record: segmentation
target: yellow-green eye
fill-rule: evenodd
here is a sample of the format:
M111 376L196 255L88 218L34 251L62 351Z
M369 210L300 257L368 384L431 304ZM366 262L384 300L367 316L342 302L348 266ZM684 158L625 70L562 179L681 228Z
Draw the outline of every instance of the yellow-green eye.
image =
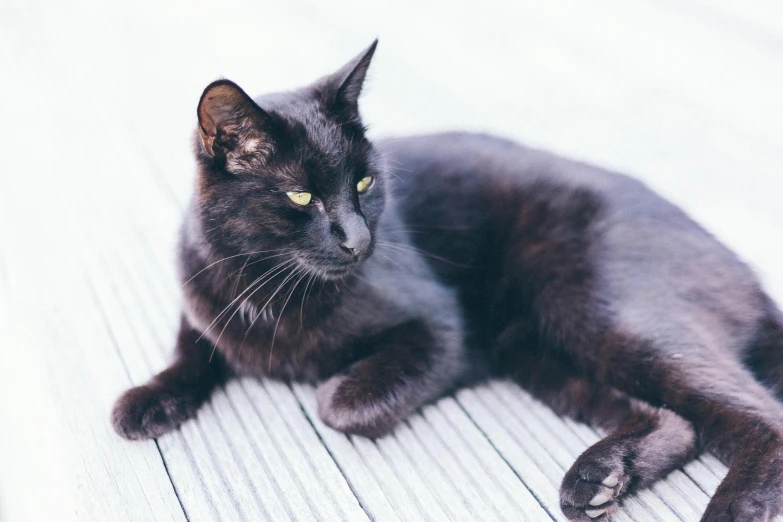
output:
M299 205L304 206L308 205L311 201L312 197L312 193L306 192L290 191L285 193L292 201Z
M374 179L372 176L366 176L360 180L357 184L357 189L359 193L362 193L369 189L372 186Z

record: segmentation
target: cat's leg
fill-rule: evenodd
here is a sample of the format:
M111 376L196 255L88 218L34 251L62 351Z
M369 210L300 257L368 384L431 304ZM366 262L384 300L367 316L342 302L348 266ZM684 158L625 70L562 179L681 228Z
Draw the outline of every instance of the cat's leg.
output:
M694 458L698 453L696 433L692 424L666 408L656 408L607 386L600 385L578 374L568 364L553 357L530 358L512 375L517 382L560 414L605 429L609 435L582 453L564 477L560 488L561 508L570 520L604 519L611 514L623 497L651 485Z
M730 521L753 521L766 522L783 512L783 412L779 403L743 369L738 369L720 377L721 381L719 389L711 389L706 387L688 398L691 404L680 406L683 413L693 417L706 442L706 446L730 465L729 472L719 486L709 504L702 520L707 522Z
M391 431L396 424L422 406L449 391L463 374L465 367L460 339L452 332L439 332L424 321L412 320L360 342L366 346L371 347L373 354L353 364L345 371L330 378L318 387L316 393L319 415L325 424L339 431L370 437L380 437Z
M185 421L195 416L197 410L207 399L216 386L222 382L226 375L225 366L220 355L206 339L199 339L200 334L191 328L183 317L177 339L174 362L165 370L155 376L147 383L129 390L119 397L114 406L111 417L112 423L116 432L127 439L142 439L158 437L176 428Z
M770 388L775 394L779 400L783 401L783 314L778 309L776 305L770 301L767 314L758 324L753 340L748 346L744 359L745 363L760 382Z
M619 388L656 404L663 404L694 424L705 449L711 450L729 464L729 471L712 498L702 519L709 522L726 521L767 521L781 512L783 505L783 405L727 350L716 344L721 339L705 328L690 323L675 340L661 335L656 341L660 345L657 349L649 342L617 335L615 341L607 340L613 359L603 366L602 377ZM673 358L668 346L676 346L681 357ZM614 364L622 359L624 365Z
M560 492L563 512L573 520L585 520L611 514L620 499L629 494L648 487L693 459L698 453L696 432L692 424L676 414L663 408L655 408L641 402L620 397L608 397L602 406L606 407L613 402L618 403L611 408L628 408L625 422L608 436L586 450L575 462L563 479Z

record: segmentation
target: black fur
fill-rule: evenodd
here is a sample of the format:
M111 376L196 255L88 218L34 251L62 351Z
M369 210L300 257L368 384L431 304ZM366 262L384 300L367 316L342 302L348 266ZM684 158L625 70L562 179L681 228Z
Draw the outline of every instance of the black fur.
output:
M782 511L783 457L783 316L744 263L679 210L630 178L489 136L454 133L369 143L359 117L357 101L375 44L339 71L299 91L252 99L226 79L208 86L198 106L197 187L182 229L179 261L185 308L175 363L148 384L128 391L117 401L112 419L117 432L127 438L157 437L188 419L230 372L323 382L316 389L320 416L329 426L350 433L379 438L419 407L459 386L493 375L508 375L558 412L605 428L612 434L585 452L564 477L560 495L565 514L576 521L607 517L625 494L650 485L708 448L730 463L730 470L708 507L703 520L767 520ZM312 203L298 206L285 193L312 192ZM370 175L374 181L367 192L358 193L357 182Z

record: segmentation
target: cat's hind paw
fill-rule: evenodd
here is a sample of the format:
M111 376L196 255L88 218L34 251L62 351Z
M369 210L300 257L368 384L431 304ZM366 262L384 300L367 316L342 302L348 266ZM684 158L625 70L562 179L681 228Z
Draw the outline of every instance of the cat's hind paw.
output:
M561 508L563 512L570 520L581 521L604 520L610 516L617 508L617 503L627 484L628 479L621 466L610 466L585 459L580 457L566 475L561 486L560 494Z
M130 389L118 398L112 411L111 420L115 431L124 438L134 440L156 438L176 428L182 423L195 415L197 406L187 395L174 393L153 384L148 384Z

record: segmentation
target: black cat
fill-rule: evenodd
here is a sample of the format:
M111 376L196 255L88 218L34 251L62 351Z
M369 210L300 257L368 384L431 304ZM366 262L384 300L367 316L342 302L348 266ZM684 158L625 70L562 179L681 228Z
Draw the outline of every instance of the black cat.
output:
M767 520L781 511L783 491L783 316L745 265L681 211L627 177L488 136L455 133L370 143L358 115L357 99L376 44L334 74L298 91L252 99L231 81L219 80L206 88L198 105L197 183L181 232L179 263L185 305L173 364L146 384L128 391L118 401L111 416L117 433L132 439L158 437L191 418L217 385L232 374L266 375L287 379L324 380L317 389L319 413L326 424L341 431L379 438L419 407L458 387L493 374L510 376L558 412L605 428L612 434L585 452L566 475L561 488L562 509L574 521L606 517L624 495L655 482L708 448L730 463L730 471L711 501L702 520Z

